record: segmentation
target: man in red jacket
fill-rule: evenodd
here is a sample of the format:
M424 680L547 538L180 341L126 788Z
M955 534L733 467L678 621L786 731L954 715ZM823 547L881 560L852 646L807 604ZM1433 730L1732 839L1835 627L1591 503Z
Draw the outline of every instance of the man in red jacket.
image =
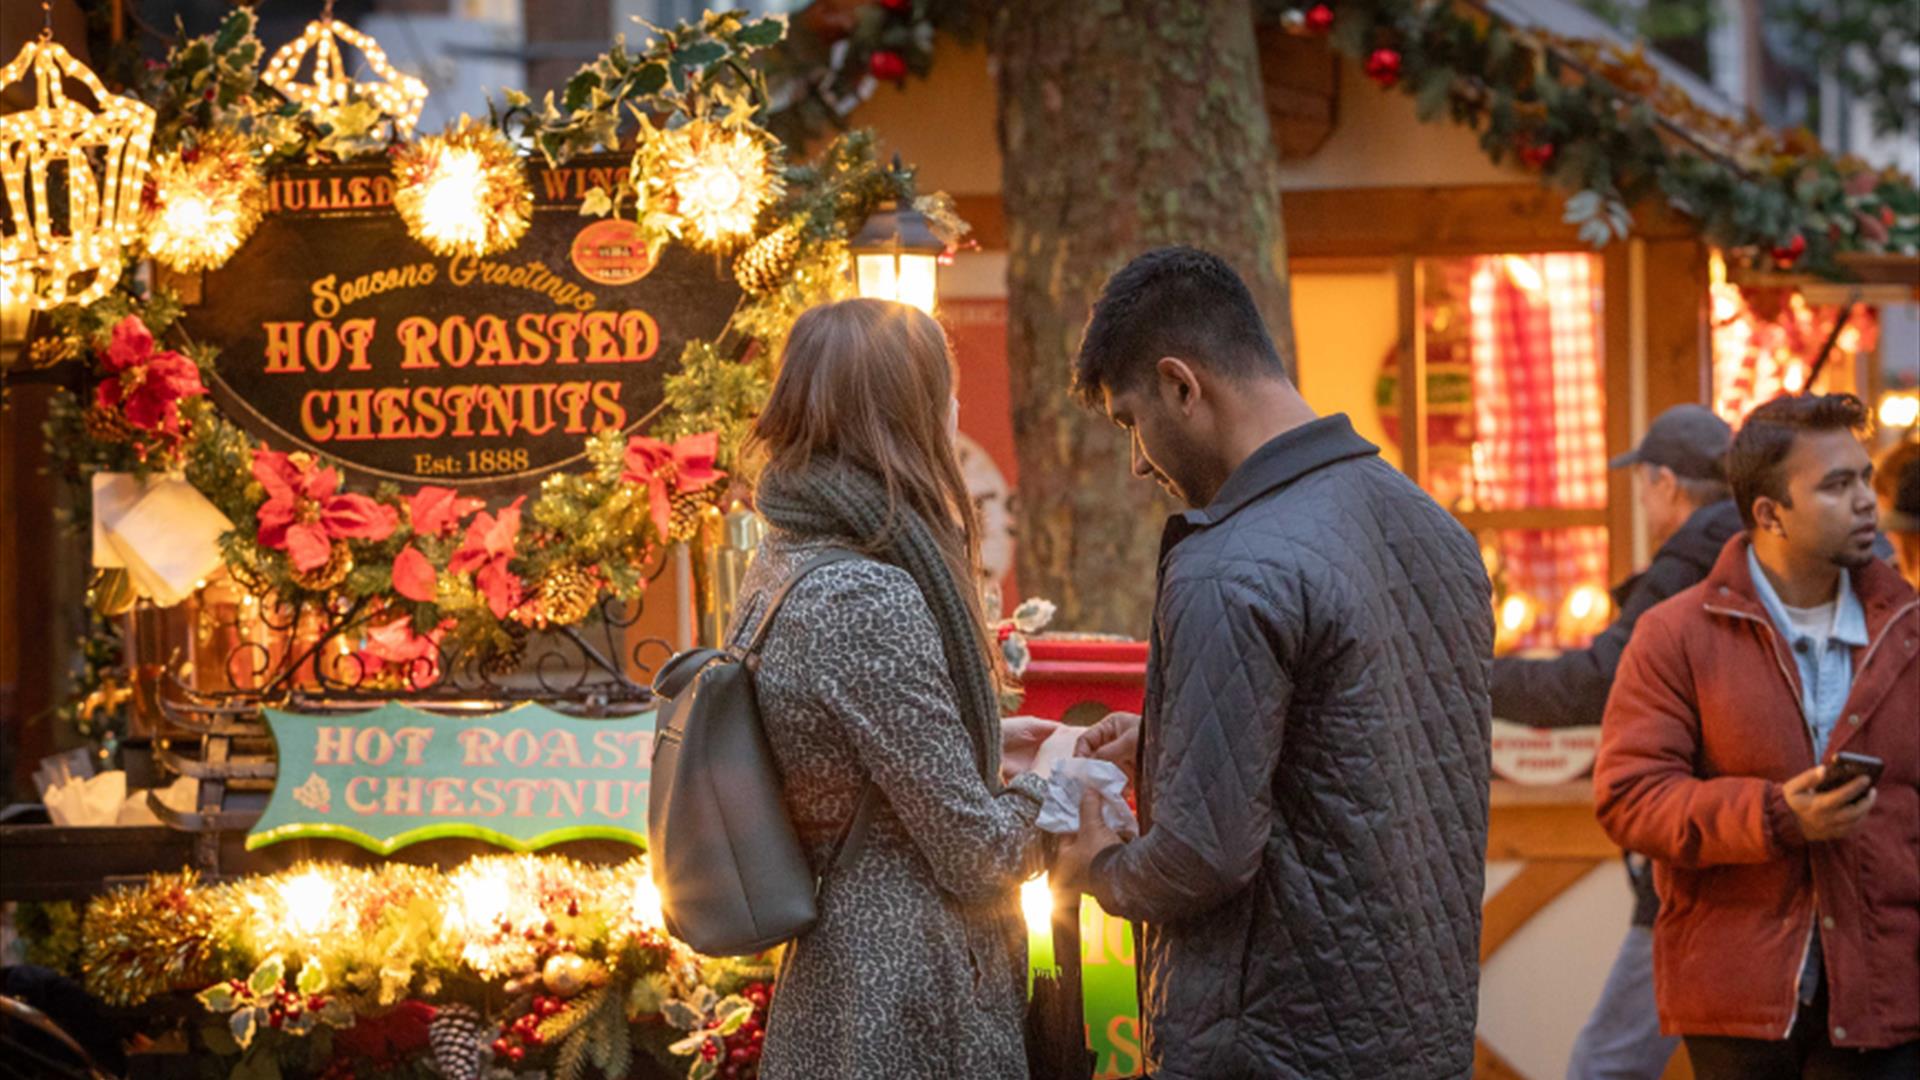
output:
M1777 399L1755 410L1734 439L1727 473L1747 531L1729 541L1708 578L1645 614L1623 658L1605 715L1594 786L1600 823L1617 843L1652 856L1663 907L1655 928L1655 985L1663 1031L1684 1035L1696 1075L1704 1080L1920 1076L1920 597L1873 553L1875 513L1870 459L1857 438L1868 414L1851 394ZM1824 793L1817 788L1841 751L1879 757L1885 768L1876 785L1861 777Z

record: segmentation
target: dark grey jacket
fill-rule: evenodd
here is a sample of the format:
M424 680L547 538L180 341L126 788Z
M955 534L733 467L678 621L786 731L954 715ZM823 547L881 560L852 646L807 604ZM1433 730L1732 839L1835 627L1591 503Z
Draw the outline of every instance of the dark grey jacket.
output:
M1136 921L1145 1057L1156 1080L1459 1078L1472 1073L1489 773L1487 682L1493 635L1490 588L1476 544L1467 531L1353 431L1345 416L1330 416L1276 437L1233 472L1211 507L1171 518L1164 535L1138 774L1143 837L1096 856L1089 888L1108 912Z

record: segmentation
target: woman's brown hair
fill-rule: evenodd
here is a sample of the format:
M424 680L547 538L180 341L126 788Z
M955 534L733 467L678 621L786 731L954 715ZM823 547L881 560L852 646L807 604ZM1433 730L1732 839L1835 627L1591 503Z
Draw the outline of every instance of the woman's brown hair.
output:
M977 514L963 478L949 425L957 370L944 333L935 319L909 305L870 299L849 299L812 308L796 319L788 338L770 399L752 429L747 449L748 468L766 475L797 475L817 461L835 461L864 470L878 479L888 493L887 533L895 531L902 507L916 515L929 527L964 601L991 669L997 671L997 650L990 648L980 604L979 533Z

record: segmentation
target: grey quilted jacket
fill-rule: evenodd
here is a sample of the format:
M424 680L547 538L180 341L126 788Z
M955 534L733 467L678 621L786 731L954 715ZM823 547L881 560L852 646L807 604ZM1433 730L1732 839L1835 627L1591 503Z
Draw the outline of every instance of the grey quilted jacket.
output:
M1090 889L1108 912L1136 921L1145 1058L1155 1080L1461 1078L1472 1074L1489 778L1490 587L1473 537L1354 431L1344 416L1329 416L1278 436L1232 474L1212 506L1171 518L1164 535L1138 775L1143 837L1096 856Z

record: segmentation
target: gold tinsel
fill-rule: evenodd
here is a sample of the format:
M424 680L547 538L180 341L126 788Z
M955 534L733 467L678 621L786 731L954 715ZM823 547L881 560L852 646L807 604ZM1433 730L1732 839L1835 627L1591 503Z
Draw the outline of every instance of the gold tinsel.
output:
M155 874L143 885L112 891L89 902L82 926L81 964L87 989L111 1006L133 1007L157 995L180 989L198 990L212 981L214 912L200 895L195 875L191 870L176 874Z
M226 564L229 576L236 585L257 599L265 599L274 592L273 584L251 563L241 560L233 560Z
M794 266L800 245L800 231L796 225L788 224L760 238L742 252L733 264L733 274L740 287L750 293L763 293L772 291L784 281Z
M426 137L404 147L392 160L396 184L394 203L412 236L436 254L482 256L513 247L529 227L533 201L523 163L512 144L497 129L464 116L443 135Z
M551 625L568 625L579 622L589 614L600 593L600 579L595 570L576 564L565 564L547 572L536 585L530 607L534 626L543 629Z
M213 268L223 264L250 235L268 206L267 182L251 157L247 139L235 131L217 129L200 137L199 143L164 156L155 165L152 176L152 197L147 214L147 248L156 260L181 273Z
M783 192L783 181L772 169L764 141L745 130L730 129L709 121L696 121L661 134L669 143L664 156L677 213L685 227L682 235L691 246L708 251L726 251L750 233L760 210Z
M294 570L292 575L294 582L302 588L313 591L327 591L344 581L355 565L345 539L333 539L327 562L311 571Z

